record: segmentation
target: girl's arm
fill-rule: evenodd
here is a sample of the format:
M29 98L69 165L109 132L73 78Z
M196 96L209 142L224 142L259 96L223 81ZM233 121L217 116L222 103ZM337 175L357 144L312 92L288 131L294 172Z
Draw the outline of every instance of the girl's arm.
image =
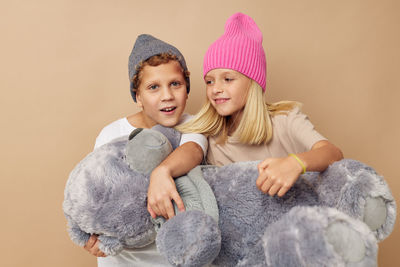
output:
M280 197L284 195L292 186L303 172L303 166L292 156L288 156L284 158L267 158L258 165L259 175L256 182L257 186L262 192L267 193L273 196L276 194ZM336 161L343 159L343 155L341 150L328 141L322 140L314 144L311 150L303 153L295 154L303 164L307 171L323 171L331 164Z
M178 177L187 173L196 166L200 164L203 158L203 150L200 145L194 142L187 142L177 148L156 168L152 171L150 178L150 182L148 190L148 201L147 208L152 217L155 218L158 214L168 219L172 218L174 215L174 209L171 200L174 200L179 210L184 212L184 204L176 189L175 183L173 177Z

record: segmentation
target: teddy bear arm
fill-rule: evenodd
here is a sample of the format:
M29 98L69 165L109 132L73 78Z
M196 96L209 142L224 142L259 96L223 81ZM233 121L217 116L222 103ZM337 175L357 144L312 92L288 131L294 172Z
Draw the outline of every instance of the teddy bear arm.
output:
M98 238L100 241L99 245L99 249L107 255L115 255L119 253L123 250L123 244L115 237L108 236L104 235L99 235Z
M78 245L83 247L86 244L90 237L90 234L83 231L72 219L73 218L69 218L68 223L68 233L72 241Z
M352 217L362 221L368 225L375 234L378 240L382 240L388 236L393 229L396 216L396 204L388 186L383 177L379 175L370 167L360 162L354 160L346 159L330 165L327 170L321 173L321 179L317 189L321 203L327 206L336 208Z
M221 234L217 223L211 216L199 210L190 210L178 214L164 223L157 234L156 240L156 244L159 251L168 261L173 266L189 266L187 267L203 266L212 262L217 256L221 247Z
M376 266L377 254L377 241L373 234L365 224L335 209L326 207L295 207L276 222L268 226L259 244L265 252L265 262L261 265L272 266ZM254 258L250 258L246 257L238 266L247 266L261 264L258 262L254 262Z

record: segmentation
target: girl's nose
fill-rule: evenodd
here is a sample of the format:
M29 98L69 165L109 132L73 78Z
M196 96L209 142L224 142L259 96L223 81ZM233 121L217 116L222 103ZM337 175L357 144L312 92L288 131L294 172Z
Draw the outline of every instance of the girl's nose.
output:
M214 94L218 94L223 92L223 89L221 84L216 82L215 82L212 88L213 95Z

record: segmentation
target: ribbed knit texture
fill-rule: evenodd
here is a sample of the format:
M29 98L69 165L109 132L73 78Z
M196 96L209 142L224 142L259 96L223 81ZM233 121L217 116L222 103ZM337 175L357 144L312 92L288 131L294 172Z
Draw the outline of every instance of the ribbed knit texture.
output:
M258 27L252 18L242 13L236 13L227 20L225 27L225 33L210 46L204 57L203 70L204 77L211 69L222 68L232 69L239 72L256 81L263 89L265 92L266 80L266 59L262 43L263 39L262 34Z
M129 57L128 65L130 85L130 91L133 99L136 103L136 93L133 89L134 86L132 80L134 76L137 72L137 68L140 63L141 62L146 60L153 56L158 55L164 53L168 53L177 56L178 60L184 71L188 71L188 69L184 58L180 51L174 46L156 38L148 34L140 34L137 38L133 48ZM185 77L186 82L187 94L190 90L190 81L189 77Z

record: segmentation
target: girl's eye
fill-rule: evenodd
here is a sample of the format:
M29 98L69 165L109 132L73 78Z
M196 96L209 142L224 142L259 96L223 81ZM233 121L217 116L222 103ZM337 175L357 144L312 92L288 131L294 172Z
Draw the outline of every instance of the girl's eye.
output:
M208 80L205 81L205 82L207 85L212 84L212 81Z
M227 82L230 82L234 80L234 79L229 78L225 78L226 83Z

